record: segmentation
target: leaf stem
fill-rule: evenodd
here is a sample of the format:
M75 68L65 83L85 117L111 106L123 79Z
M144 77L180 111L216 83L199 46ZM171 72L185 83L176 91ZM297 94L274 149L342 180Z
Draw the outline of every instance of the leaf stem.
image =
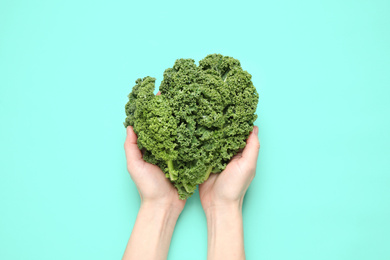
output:
M171 181L173 181L177 179L177 173L174 169L172 160L171 160L167 161L167 162L169 173L169 174Z
M211 172L213 168L211 165L207 170L205 175L204 180L205 181L208 179Z

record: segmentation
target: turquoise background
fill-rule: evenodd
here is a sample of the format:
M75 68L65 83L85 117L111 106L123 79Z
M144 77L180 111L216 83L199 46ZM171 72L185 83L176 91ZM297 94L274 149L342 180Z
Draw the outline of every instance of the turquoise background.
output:
M210 53L219 53L240 59L244 69L251 73L260 96L257 125L260 129L261 149L256 177L247 193L243 210L247 259L297 259L301 260L390 259L390 1L382 0L220 1L50 1L0 0L0 259L120 259L122 255L136 217L140 201L135 187L127 173L123 145L125 137L124 106L135 79L149 75L156 77L159 85L164 69L172 66L176 58L193 58L198 61ZM188 202L177 224L170 248L169 259L205 259L207 248L206 220L196 193Z

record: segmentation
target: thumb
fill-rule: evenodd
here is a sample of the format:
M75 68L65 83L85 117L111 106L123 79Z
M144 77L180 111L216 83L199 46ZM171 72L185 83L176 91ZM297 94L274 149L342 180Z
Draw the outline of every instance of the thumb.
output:
M247 140L247 144L242 153L243 158L249 165L256 166L260 145L258 137L258 127L254 126L253 130L249 136Z
M127 129L127 136L124 145L125 152L127 160L127 162L130 167L135 164L142 160L142 154L137 145L137 136L134 131L132 126L128 126Z

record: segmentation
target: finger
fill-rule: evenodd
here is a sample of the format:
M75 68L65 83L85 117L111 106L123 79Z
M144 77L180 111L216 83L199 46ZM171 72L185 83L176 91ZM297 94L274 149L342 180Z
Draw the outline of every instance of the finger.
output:
M157 96L161 95L161 92L159 90L156 95Z
M142 154L140 150L137 145L137 136L133 130L132 126L128 126L127 129L127 135L124 146L125 151L128 165L133 165L142 161Z
M249 136L247 140L247 144L242 153L242 157L248 164L252 165L256 165L259 151L260 147L260 145L258 137L258 127L254 126L253 130Z

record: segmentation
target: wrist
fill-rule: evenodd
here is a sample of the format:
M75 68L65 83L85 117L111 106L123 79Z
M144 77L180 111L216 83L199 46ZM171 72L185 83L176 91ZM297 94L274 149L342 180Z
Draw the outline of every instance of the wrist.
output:
M239 199L241 200L225 201L215 201L212 203L203 207L206 217L217 216L222 214L235 213L240 213L241 215L242 209L242 204L243 200Z
M168 202L160 201L142 201L140 207L140 211L142 211L147 212L154 215L163 215L169 218L176 219L178 218L182 210L182 208L174 205Z
M169 204L160 202L156 203L152 201L142 201L128 244L123 259L166 259L168 252L170 242L174 228L181 211L176 207L170 207Z

